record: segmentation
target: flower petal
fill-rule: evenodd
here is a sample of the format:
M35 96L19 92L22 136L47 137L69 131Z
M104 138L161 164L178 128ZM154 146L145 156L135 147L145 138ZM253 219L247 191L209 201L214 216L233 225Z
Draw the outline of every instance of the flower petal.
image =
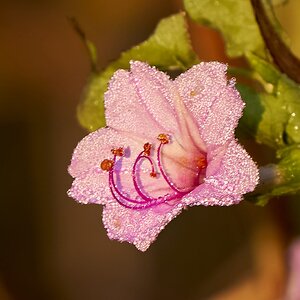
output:
M222 147L216 147L213 149L209 149L208 156L208 166L206 172L205 182L183 198L184 203L191 205L229 205L238 203L242 199L241 195L253 191L258 182L258 170L256 165L246 151L234 139Z
M140 89L137 88L136 82L141 82L139 78L135 77L129 72L122 70L118 70L110 81L108 92L105 93L105 103L107 124L108 126L121 131L129 132L141 137L147 138L148 140L155 139L159 133L164 132L165 128L157 120L148 109L140 95ZM160 103L161 97L151 99L155 103ZM157 96L155 92L153 95Z
M145 251L169 222L179 214L182 209L182 204L177 204L173 206L163 204L158 207L144 210L130 210L116 204L115 205L109 204L103 208L103 221L104 225L107 230L107 233L110 239L115 239L121 241L126 241L135 245L140 251Z
M168 75L145 63L137 61L131 61L130 67L131 65L130 73L136 88L140 101L151 115L153 119L163 127L163 132L170 133L178 132L178 124L175 119L174 94L176 91L173 84Z
M125 156L131 156L136 157L142 150L144 140L132 135L122 133L110 128L102 128L88 135L80 141L73 153L71 163L68 169L69 172L72 177L79 177L86 173L97 171L107 174L107 173L101 170L100 165L103 160L112 157L111 149L115 148L124 147L125 151ZM125 160L122 164L122 171L130 171L133 163L129 160ZM130 146L130 149L127 147Z
M75 178L70 189L68 191L68 196L73 198L80 203L85 204L91 203L100 204L104 204L111 200L112 196L109 188L108 181L108 175L104 174L99 172L94 172L89 173L84 176Z
M234 87L233 80L227 85L226 72L227 66L217 62L210 62L208 63L200 63L178 77L175 81L179 91L180 95L184 102L188 110L196 121L200 130L200 135L204 142L208 145L216 144L217 145L223 144L234 136L234 130L237 125L238 121L241 116L244 105L239 94Z
M193 120L183 104L175 84L170 79L168 75L145 63L137 61L132 61L130 72L122 70L117 71L111 80L109 88L105 95L105 100L107 123L110 127L127 132L132 132L137 135L143 137L147 137L152 143L159 133L167 133L175 136L178 142L186 147L204 149L205 147L198 133L197 123Z
M242 195L238 194L228 194L224 193L209 183L203 183L203 184L184 197L183 197L182 201L185 205L192 206L200 205L209 206L229 206L234 204L238 204L242 199Z

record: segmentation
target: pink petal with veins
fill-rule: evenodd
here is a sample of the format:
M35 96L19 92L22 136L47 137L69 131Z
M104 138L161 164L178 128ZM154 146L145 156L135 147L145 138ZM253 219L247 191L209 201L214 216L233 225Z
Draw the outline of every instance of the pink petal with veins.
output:
M207 145L212 145L223 144L229 139L234 137L234 130L237 125L239 118L241 117L244 104L239 94L235 88L232 81L228 84L226 77L227 66L217 62L212 62L208 63L200 63L178 77L175 81L179 91L180 95L189 111L197 122L200 136Z

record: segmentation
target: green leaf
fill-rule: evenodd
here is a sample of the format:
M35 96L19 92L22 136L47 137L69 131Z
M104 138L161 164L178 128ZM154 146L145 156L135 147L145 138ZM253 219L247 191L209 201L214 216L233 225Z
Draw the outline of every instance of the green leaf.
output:
M285 146L285 127L287 120L288 116L286 110L282 107L284 107L284 101L281 97L277 97L272 94L263 93L259 95L263 109L263 112L260 123L258 125L256 136L256 140L260 143L267 145L276 149Z
M278 97L282 99L283 104L282 109L286 111L287 118L286 125L285 129L287 137L287 143L290 144L296 143L300 143L300 86L294 82L284 75L283 75L281 79L278 84L277 93Z
M105 126L104 95L110 78L117 69L129 69L129 60L136 60L145 61L152 65L154 65L163 70L167 71L172 70L185 70L198 62L196 55L193 50L191 45L184 14L180 13L161 20L152 36L144 42L121 54L120 58L108 66L103 72L92 74L84 93L83 99L78 108L78 118L81 125L91 131L93 131L101 127Z
M283 183L282 187L277 189L277 193L280 194L292 193L296 192L300 190L300 183L299 185L300 179L300 144L295 144L285 148L278 151L277 155L280 160L278 166L282 179Z
M219 31L225 38L227 54L232 57L242 56L245 53L250 51L255 52L264 57L264 43L258 26L256 22L250 0L189 0L184 0L185 9L193 20L197 22L211 27Z
M81 125L90 131L94 131L97 129L105 126L105 113L104 109L103 96L104 92L107 88L107 83L111 76L113 72L106 72L100 74L93 72L90 76L87 84L83 92L82 99L77 108L77 117Z
M258 56L250 52L249 51L246 55L247 60L249 63L252 69L258 73L262 78L265 81L274 85L277 85L278 81L282 74L280 72L276 67Z
M256 139L258 143L262 143L271 147L276 148L282 147L285 145L284 140L284 133L287 116L286 111L282 109L282 103L281 98L277 99L274 94L260 93L249 87L239 84L237 86L242 98L246 104L243 114L239 124L239 131L253 135Z
M274 165L277 174L276 183L273 187L266 192L258 196L254 197L250 200L258 205L265 205L271 198L289 194L289 195L299 193L300 191L300 144L294 144L294 145L286 147L282 149L277 152L277 156L280 160L277 165Z
M256 138L258 142L265 144L276 149L281 148L294 143L300 143L300 86L298 85L282 74L278 81L278 83L275 87L274 93L270 94L266 93L261 93L258 95L263 112L261 118L257 127Z
M262 119L258 127L257 140L263 143L265 143L275 148L279 148L296 143L300 143L300 86L291 80L283 74L282 74L278 81L278 83L273 94L267 94L265 93L261 94L262 104L264 108L264 112L262 116Z
M260 78L259 82L265 87L266 92L258 92L252 89L241 86L238 86L242 96L246 103L246 106L242 120L244 127L248 128L256 138L259 143L265 144L276 149L281 148L294 143L300 143L300 86L276 69L273 65L258 57L250 53L247 53L247 58L250 65Z
M182 70L186 70L194 64L198 62L198 60L192 48L184 14L181 13L167 18L160 21L153 35L146 41L128 51L124 52L116 63L116 65L128 66L128 63L131 59L136 60L147 61L150 65L154 65L163 70L171 70L175 69Z
M262 116L264 109L261 102L261 98L260 94L255 91L254 89L242 84L237 84L236 86L240 94L246 105L244 109L242 118L240 120L239 125L238 132L247 133L245 134L256 136L258 128L258 126L261 121Z

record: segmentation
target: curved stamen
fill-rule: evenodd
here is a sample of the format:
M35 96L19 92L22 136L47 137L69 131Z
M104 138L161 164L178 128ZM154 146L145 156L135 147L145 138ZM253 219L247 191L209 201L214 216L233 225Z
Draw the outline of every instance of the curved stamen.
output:
M178 194L168 195L163 196L165 197L160 197L156 198L148 197L147 196L143 194L136 181L135 174L133 175L135 188L138 193L143 200L144 198L144 201L136 200L129 198L121 193L114 181L114 172L112 168L109 173L109 184L112 194L117 201L122 205L126 207L135 208L146 208L166 202L178 198ZM139 160L143 158L149 159L149 158L142 155L143 151L138 157L135 163L134 170L136 169L136 165ZM124 203L116 196L115 191L121 198L121 199L133 204L135 206L130 206ZM115 165L116 158L116 156L115 155L113 161ZM153 162L152 164L153 168L154 168Z
M129 198L122 194L120 190L118 188L114 180L114 173L113 169L109 171L109 183L114 189L122 199L132 203L137 204L147 203L149 201L142 201L136 200ZM115 155L113 161L115 164L116 158L116 156Z
M143 151L142 153L140 153L136 160L136 161L133 168L133 174L135 174L135 168L136 168L138 163L141 159L145 159L149 161L151 165L152 171L151 169L150 176L152 177L156 177L155 167L153 162L151 158L147 156L143 155Z
M121 205L127 208L134 209L144 209L159 205L159 204L166 203L171 200L178 198L178 194L168 195L168 194L163 197L153 198L147 197L143 194L138 193L143 199L147 199L144 201L140 201L129 198L122 194L117 187L114 181L113 172L114 171L110 171L109 178L109 185L112 195L117 202ZM138 192L140 190L138 186L137 185L136 189ZM117 192L118 196L116 194Z
M155 173L154 165L152 161L148 156L144 156L144 151L138 155L138 156L135 162L133 167L132 174L134 186L136 190L140 197L146 201L148 201L157 200L154 198L152 198L145 195L140 188L137 182L136 171L137 165L141 159L147 159L150 163L152 168L152 172L149 174L154 173Z
M132 209L144 209L152 207L161 204L165 202L170 199L164 198L158 198L154 200L156 201L137 201L129 198L123 195L118 189L114 183L113 176L113 171L110 171L109 177L110 175L109 185L112 195L117 202L121 205L127 208ZM115 192L117 192L117 193L121 199L119 199ZM130 203L128 204L123 202L124 200L128 202Z
M114 191L114 187L111 181L109 181L109 185L111 193L114 199L121 205L127 208L134 209L134 206L131 206L126 204L119 200L117 196L115 195Z
M114 190L112 186L110 184L110 189L112 194L114 198L118 203L126 208L138 210L139 209L144 209L152 207L163 203L167 201L164 199L158 202L154 203L153 202L149 203L140 203L129 205L125 203L118 198L114 192Z
M124 207L131 209L143 209L152 207L164 203L171 205L167 202L169 201L177 199L187 194L190 190L187 191L179 190L175 185L169 178L164 169L162 165L161 157L162 145L169 143L169 136L165 134L159 134L158 137L160 144L157 150L157 161L158 167L164 179L169 186L175 193L170 194L166 194L161 197L152 197L145 194L140 187L138 183L137 169L140 161L145 159L149 162L151 166L150 177L156 177L155 166L153 161L150 156L151 147L152 147L150 143L144 144L144 149L137 157L134 163L132 171L132 176L134 187L140 199L132 199L124 195L116 184L114 176L114 169L116 162L117 155L121 157L125 154L123 148L115 148L111 151L114 156L112 160L108 159L103 160L100 166L103 171L108 171L109 175L109 187L113 197L118 203ZM204 160L199 160L198 164L199 172L206 167L206 161L204 157Z
M170 194L164 195L166 196L156 198L150 197L144 194L140 188L137 181L136 174L136 170L138 162L143 159L147 159L150 163L152 168L150 175L150 177L152 173L155 173L154 164L151 159L147 156L144 156L142 151L137 158L134 164L132 174L134 186L136 190L140 197L146 201L151 201L156 202L160 200L161 200L161 198L165 199L165 201L168 201L176 199L179 196L177 192L176 193L171 195Z

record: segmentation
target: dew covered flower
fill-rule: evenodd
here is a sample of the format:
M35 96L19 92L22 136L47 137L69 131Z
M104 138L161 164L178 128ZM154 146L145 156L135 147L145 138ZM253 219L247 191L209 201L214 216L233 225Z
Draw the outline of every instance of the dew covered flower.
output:
M164 227L186 207L196 205L213 205L226 206L239 203L242 199L242 195L253 190L258 182L258 171L255 164L247 153L237 142L234 136L234 131L242 112L244 104L232 80L228 82L226 76L227 66L218 62L200 63L173 80L164 73L142 62L135 61L130 64L130 71L118 70L111 79L108 90L105 94L105 102L107 126L88 135L80 142L74 151L69 171L74 180L68 194L81 203L94 203L103 205L103 222L110 238L132 243L140 250L145 251Z

